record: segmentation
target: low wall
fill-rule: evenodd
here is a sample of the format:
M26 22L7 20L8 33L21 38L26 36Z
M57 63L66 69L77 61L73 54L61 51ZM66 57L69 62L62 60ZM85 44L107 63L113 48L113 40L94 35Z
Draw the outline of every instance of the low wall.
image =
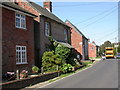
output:
M2 86L3 89L8 88L15 88L20 89L25 87L28 86L36 84L40 82L46 81L50 79L52 79L58 76L58 72L53 72L55 73L50 73L41 75L34 77L29 77L24 79L11 81L10 82L2 83L0 86ZM59 76L61 73L62 72L59 72Z

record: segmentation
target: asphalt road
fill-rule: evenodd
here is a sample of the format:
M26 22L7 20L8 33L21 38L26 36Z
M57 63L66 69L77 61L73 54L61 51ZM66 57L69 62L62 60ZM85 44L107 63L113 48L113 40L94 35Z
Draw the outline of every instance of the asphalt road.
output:
M104 61L102 60L100 61L91 67L85 70L79 72L73 75L66 77L63 79L56 81L44 86L40 87L37 88L118 88L118 60L106 60Z

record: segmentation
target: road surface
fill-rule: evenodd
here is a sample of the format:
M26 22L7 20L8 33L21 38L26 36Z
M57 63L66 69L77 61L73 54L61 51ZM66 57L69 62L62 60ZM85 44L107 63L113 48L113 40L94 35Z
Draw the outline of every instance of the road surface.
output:
M79 72L73 75L66 77L63 79L56 81L44 86L40 87L37 88L39 88L38 90L41 88L118 88L118 60L106 60L104 61L102 60L100 61L91 67L85 70Z

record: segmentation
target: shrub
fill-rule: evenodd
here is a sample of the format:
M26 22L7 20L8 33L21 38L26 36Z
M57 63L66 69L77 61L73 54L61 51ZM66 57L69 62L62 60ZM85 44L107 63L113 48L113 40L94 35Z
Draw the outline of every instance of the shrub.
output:
M40 70L37 66L33 66L32 69L32 71L37 72Z
M58 54L56 54L55 56L54 51L48 51L50 52L46 52L43 54L42 61L42 66L44 69L44 71L49 71L54 70L52 71L56 70L55 66L56 68L58 64L59 67L62 63L62 60Z
M64 64L62 68L62 72L65 73L71 72L73 67L72 66L71 64Z
M71 49L61 44L58 44L55 49L55 54L61 55L60 56L60 57L63 61L64 64L65 62L65 61L69 56L71 52Z

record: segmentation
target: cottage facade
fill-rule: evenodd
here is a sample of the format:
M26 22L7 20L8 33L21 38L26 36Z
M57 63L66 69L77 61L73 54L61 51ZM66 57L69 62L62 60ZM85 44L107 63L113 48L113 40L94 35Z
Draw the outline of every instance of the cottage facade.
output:
M37 18L34 18L34 27L35 31L34 34L35 38L34 36L35 44L35 61L37 66L39 66L41 63L41 58L44 52L48 50L49 50L49 48L51 44L50 39L49 41L49 37L51 37L58 41L59 42L64 42L68 44L69 43L70 45L70 27L65 24L67 23L65 23L60 19L52 13L52 2L48 1L48 0L43 3L44 5L44 7L42 7L39 5L35 3L31 2L30 2L26 0L26 2L16 2L16 4L17 4L30 12L38 16Z
M2 9L2 17L1 21L2 25L2 73L4 73L8 71L12 71L21 70L25 69L29 71L34 64L34 34L34 29L33 18L36 17L36 16L32 14L20 7L13 3L9 2L4 2L0 4L0 9Z

